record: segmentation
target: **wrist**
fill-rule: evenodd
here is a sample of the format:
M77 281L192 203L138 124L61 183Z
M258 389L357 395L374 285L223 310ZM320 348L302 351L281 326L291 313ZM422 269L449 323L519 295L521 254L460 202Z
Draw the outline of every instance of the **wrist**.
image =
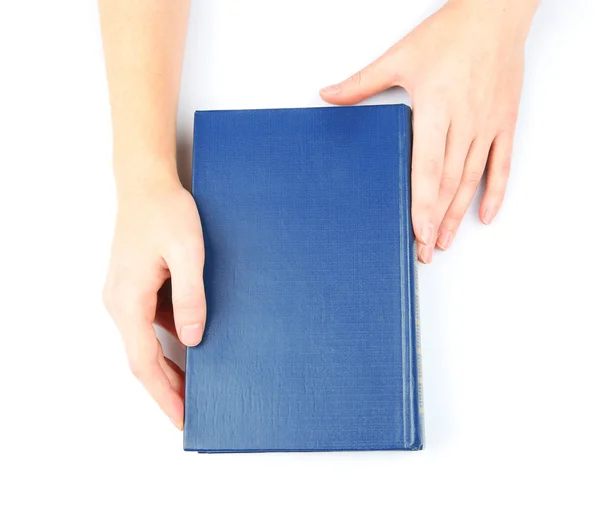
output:
M448 3L469 5L468 6L476 8L481 8L491 10L498 10L506 12L508 10L515 12L520 12L524 14L534 12L540 4L541 0L448 0Z
M139 186L149 182L154 183L164 180L177 179L176 150L176 130L174 122L169 123L169 118L165 117L147 119L138 114L132 114L130 120L126 120L121 116L113 119L113 167L118 191L123 186Z
M146 194L163 194L173 189L181 188L181 183L178 176L175 157L158 157L148 155L141 157L114 158L114 175L118 201Z
M484 24L487 20L494 24L507 28L526 38L533 18L541 0L448 0L447 3L472 13Z

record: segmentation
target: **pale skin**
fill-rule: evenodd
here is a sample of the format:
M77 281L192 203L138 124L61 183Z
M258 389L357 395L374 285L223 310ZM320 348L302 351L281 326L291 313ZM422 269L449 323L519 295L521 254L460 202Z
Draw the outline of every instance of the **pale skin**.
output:
M183 428L183 372L164 356L152 324L157 323L179 338L189 348L201 342L206 315L203 279L204 252L201 223L195 203L179 181L176 165L176 117L185 37L189 11L189 0L99 0L102 29L113 122L114 163L118 208L110 265L104 292L104 301L122 336L131 370L178 429ZM333 104L354 104L393 86L405 87L413 104L414 136L412 175L412 216L419 258L423 263L431 263L434 249L449 249L486 170L485 190L479 210L480 221L490 225L501 207L510 170L511 155L523 76L524 46L539 0L451 0L369 66L340 83L320 90L322 99Z

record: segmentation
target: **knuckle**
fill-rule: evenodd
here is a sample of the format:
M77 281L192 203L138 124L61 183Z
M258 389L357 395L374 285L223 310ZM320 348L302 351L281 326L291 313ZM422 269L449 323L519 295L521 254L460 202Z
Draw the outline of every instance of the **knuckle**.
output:
M146 379L153 365L152 361L144 356L137 354L133 355L133 354L128 357L129 369L136 379L142 381Z
M170 257L179 260L193 258L195 263L197 260L204 262L204 248L202 239L199 237L189 238L173 241L169 248Z
M462 183L465 189L470 192L474 192L476 191L482 176L482 172L476 171L470 171L465 174Z
M139 362L140 361L136 358L133 357L128 360L130 372L134 375L134 377L139 380L142 379L143 369L143 365Z
M124 300L122 293L122 286L116 282L117 281L113 279L105 283L102 295L104 305L110 315L114 317L117 315L121 314L122 308L122 303Z
M427 157L423 162L421 170L422 175L429 179L437 179L439 175L441 168L441 163L439 159L432 157Z
M494 183L490 183L486 190L486 195L491 198L497 203L501 203L503 201L505 193L504 187L500 185Z
M452 231L457 229L461 222L465 212L457 208L453 208L448 211L444 218L442 225L445 228Z
M203 306L201 297L197 288L191 288L181 295L173 295L173 307L178 311L196 311L200 310Z
M106 302L107 308L113 318L127 318L138 314L143 310L140 301L133 296L131 292L123 284L119 284L107 291Z
M112 291L111 287L107 284L105 284L105 285L102 292L102 301L105 308L108 312L112 314L113 306L113 298Z
M462 134L466 141L472 141L476 139L479 132L479 128L480 126L476 114L470 114L464 118L461 125L462 129Z
M177 259L186 257L188 252L190 249L189 243L185 240L176 240L171 242L169 246L169 252L171 257Z
M145 364L138 360L139 359L134 358L129 361L129 367L130 371L135 378L140 381L145 380L148 372L148 368Z
M351 78L351 81L358 87L360 87L363 81L363 74L362 70L360 70L354 74Z
M424 222L429 221L431 216L433 215L433 205L428 203L414 203L412 210L412 219L416 226L420 226Z
M460 182L456 177L450 176L446 176L442 178L440 186L440 195L446 197L452 197L457 192Z
M498 175L503 179L508 178L511 168L512 159L510 155L507 154L501 158L498 163L497 168L495 172Z

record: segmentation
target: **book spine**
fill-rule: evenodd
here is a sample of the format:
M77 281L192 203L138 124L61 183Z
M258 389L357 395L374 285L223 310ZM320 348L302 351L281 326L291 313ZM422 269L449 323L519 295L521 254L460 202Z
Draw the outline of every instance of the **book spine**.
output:
M412 114L410 108L404 105L399 105L400 144L400 163L399 190L401 198L400 205L400 223L402 248L405 255L405 262L406 270L401 273L407 306L409 312L402 318L403 332L403 363L404 405L405 415L404 442L407 449L418 450L423 448L423 410L422 387L421 350L417 269L418 262L416 252L416 246L411 217L411 188L410 177L412 157Z

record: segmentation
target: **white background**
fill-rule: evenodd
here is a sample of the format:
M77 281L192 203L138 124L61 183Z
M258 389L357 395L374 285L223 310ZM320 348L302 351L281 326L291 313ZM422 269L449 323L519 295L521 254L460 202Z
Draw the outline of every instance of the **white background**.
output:
M433 265L420 268L427 446L422 453L383 453L200 455L182 452L182 438L129 373L119 338L101 304L101 289L107 264L115 207L111 168L109 109L95 1L46 1L2 2L0 9L0 308L2 357L0 363L0 518L229 518L258 517L270 519L438 518L460 514L464 518L599 518L598 492L600 371L598 242L599 150L599 5L595 0L544 0L532 29L511 182L504 208L491 228L478 224L475 210L468 215L450 252L436 255ZM180 110L182 142L189 142L194 109L321 105L318 88L346 77L378 55L441 4L425 0L302 0L199 0L193 4ZM397 91L374 100L380 102L404 100Z

